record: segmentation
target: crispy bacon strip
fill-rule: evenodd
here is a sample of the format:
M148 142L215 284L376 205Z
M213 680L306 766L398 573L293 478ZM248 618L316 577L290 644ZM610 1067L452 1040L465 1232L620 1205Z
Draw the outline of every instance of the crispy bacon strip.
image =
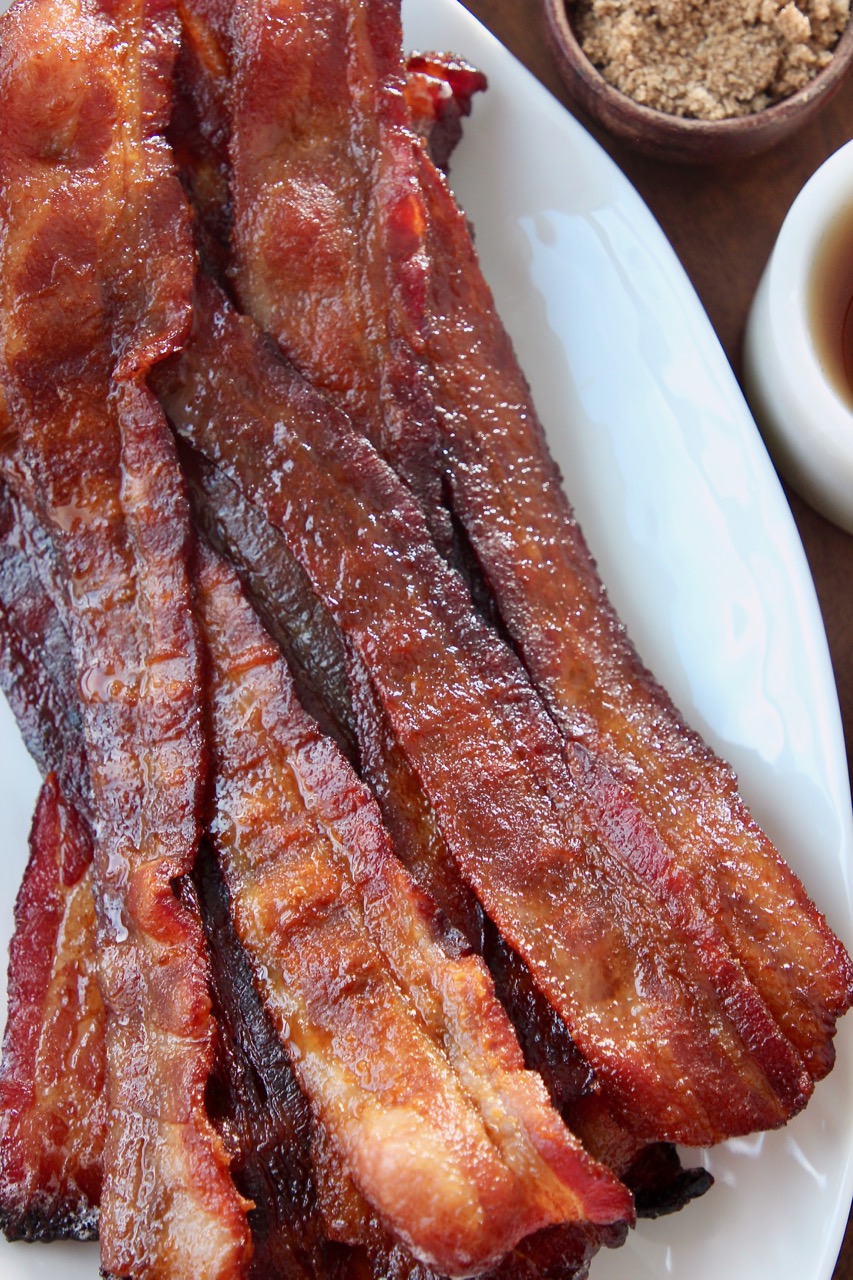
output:
M237 262L235 277L238 290L251 299L252 309L270 324L270 315L292 317L290 281L282 294L261 285L265 268L267 285L281 285L264 254L271 257L286 239L285 226L292 217L294 228L303 224L313 187L300 185L306 147L317 165L324 155L327 165L341 161L334 147L346 147L344 125L356 136L362 121L354 125L340 101L329 108L329 87L313 102L300 81L298 147L293 147L290 126L271 125L270 111L275 110L282 122L284 83L278 86L274 108L266 92L270 75L274 79L283 41L287 46L286 60L298 57L310 67L313 53L312 34L298 18L266 8L263 12L249 2L237 5L230 29L219 12L210 17L199 4L193 5L191 39L199 41L199 30L206 32L200 46L217 48L217 76L232 62L232 156L234 163L235 240L244 252ZM677 917L678 926L700 944L705 963L711 965L712 978L728 996L723 996L741 1031L763 1057L772 1078L780 1084L788 1074L788 1085L781 1084L782 1092L791 1087L797 1097L805 1079L788 1047L784 1045L754 992L749 990L725 949L714 936L714 927L706 913L693 902L653 833L641 824L640 837L623 850L619 846L633 826L633 815L625 812L621 823L611 827L610 843L630 865L631 872L645 877L659 896L661 883L666 885L666 905ZM356 92L361 109L368 97L365 86L382 79L382 68L389 65L387 36L377 40L371 25L387 7L381 4L361 10L347 24L354 50L348 51L365 79ZM390 141L386 174L398 172L405 147L394 148L396 118L392 107L384 117L380 112L381 126L372 125L373 137L382 126ZM417 312L417 291L400 289L390 293L392 324L401 327L400 317ZM351 281L352 265L345 261L346 237L331 235L327 247L330 258L336 252L338 276ZM417 200L404 200L397 208L400 225L408 218L411 230L418 227ZM346 315L352 315L350 284L341 287L333 327ZM324 34L330 32L344 42L344 54L333 54L346 62L346 40L334 23L324 25L323 59L333 57ZM293 175L301 199L278 200ZM195 73L203 82L210 69L210 60L196 59ZM390 447L379 423L374 423L374 438ZM241 194L245 199L245 235L241 242ZM269 141L284 136L284 144L275 151ZM374 42L369 52L364 49L365 31ZM339 132L330 144L331 120ZM315 111L316 130L308 126ZM330 391L340 397L333 378ZM204 91L195 98L202 103Z
M251 122L253 144L238 151L260 170L230 190L259 192L261 201L225 202L235 221L253 224L278 263L272 292L248 255L237 275L252 274L252 291L264 295L264 306L286 315L293 335L289 355L310 378L325 376L342 406L366 430L375 429L392 452L406 480L420 496L436 541L449 552L453 535L442 500L433 404L421 362L395 335L383 314L366 312L363 301L378 289L391 305L423 311L426 283L423 258L408 225L411 190L399 183L396 150L416 147L409 128L409 109L401 91L363 99L361 114L348 113L338 91L339 78L348 76L351 55L368 60L364 84L371 85L376 61L385 66L399 51L383 5L362 5L348 15L336 0L317 0L311 7L287 6L287 35L279 39L272 10L269 24L257 23L250 7L205 0L190 0L181 7L186 31L179 80L184 90L185 138L197 158L190 166L192 186L216 232L227 231L212 199L228 190L222 151L234 120L245 120L245 113L232 114L231 99L245 80L238 66L228 69L234 51L247 76L255 75L249 64L263 63L264 86L256 85ZM380 198L365 201L358 156L367 151L378 156L376 137L380 131L391 157L380 156L376 179ZM283 111L280 104L298 99L305 104L305 115ZM286 175L277 161L284 146L293 161ZM271 200L260 173L277 184L276 198ZM276 174L265 167L260 151L269 153ZM335 299L330 309L322 302L323 296ZM193 133L207 144L199 150Z
M593 799L602 819L635 807L661 837L680 875L686 873L703 909L715 917L722 934L817 1080L834 1062L834 1022L853 1002L853 970L849 958L798 880L748 812L732 772L683 722L668 697L641 663L607 597L550 455L527 387L480 270L465 220L440 174L422 156L419 170L430 223L426 243L432 263L427 357L432 367L454 510L469 537L500 614L531 675L570 744L569 759L574 774ZM473 327L479 338L473 347L469 335Z
M53 782L47 781L39 810L56 821L37 818L33 851L18 909L19 926L13 941L9 1015L0 1083L3 1117L0 1126L0 1221L9 1238L45 1239L97 1235L105 1126L103 1087L106 1016L95 980L97 929L85 829ZM311 1119L280 1042L254 990L250 971L228 916L227 894L208 848L195 875L210 953L217 1028L215 1068L206 1090L240 1190L255 1205L250 1215L254 1247L250 1276L265 1280L272 1274L321 1280L343 1273L338 1249L324 1240L325 1223L314 1199L310 1144ZM27 509L0 481L0 675L16 714L22 713L29 748L44 769L74 763L63 770L78 804L88 806L88 778L70 640L47 583L55 584L54 549Z
M232 569L203 552L199 572L200 616L211 659L211 734L215 782L210 832L229 888L236 929L251 959L265 1002L289 1048L296 1073L345 1169L385 1226L441 1275L479 1274L498 1262L520 1239L552 1223L578 1220L606 1224L632 1217L630 1196L608 1171L591 1163L553 1112L539 1077L524 1070L521 1055L479 960L446 953L432 923L433 905L420 894L393 855L374 802L333 744L319 733L298 704L286 665L246 600Z
M73 692L76 670L68 636L55 603L62 589L55 571L55 560L49 538L25 502L0 479L0 685L9 702L26 745L43 775L56 770L63 795L72 799L83 817L91 821L88 769L78 701Z
M271 146L265 71L282 36L271 11L252 0L237 0L232 28L232 200L237 292L242 304L331 396L346 408L338 344L324 348L327 311L359 320L365 332L387 332L394 363L405 349L429 371L446 481L453 509L506 628L570 744L569 765L612 835L661 899L678 897L681 911L710 916L816 1079L832 1066L834 1022L853 1000L853 966L798 882L747 812L731 772L683 724L668 699L642 665L612 610L564 493L521 372L478 265L466 221L423 149L406 144L398 108L404 85L397 0L342 0L332 8L349 35L340 45L344 67L334 81L336 99L276 95L275 151ZM327 234L323 281L303 269L296 275L280 247L315 216L332 217L317 193L340 159L328 140L333 121L339 147L356 135L365 145L347 150L347 219ZM361 272L359 299L338 278L365 209L385 250L387 273ZM427 484L412 480L374 402L361 404L355 421L422 495ZM289 56L312 60L312 31L288 23ZM652 831L666 853L651 863L637 850L636 831ZM302 158L309 150L315 164L313 188L300 180ZM412 262L426 273L426 295L409 287ZM293 289L313 291L315 306L301 297L299 318L293 315ZM280 198L294 182L300 200ZM312 341L324 358L308 362ZM298 120L299 147L290 139Z
M458 56L434 53L412 53L406 60L405 98L415 132L423 139L436 166L446 172L453 151L461 139L463 118L470 115L473 96L487 89L486 75Z
M244 1206L232 1184L221 1145L204 1112L204 1090L212 1059L212 1028L203 937L198 920L171 887L193 864L204 775L198 655L185 563L190 527L172 444L158 407L140 381L153 363L175 345L187 323L192 253L179 189L160 136L169 111L168 84L178 34L168 5L127 2L105 11L94 1L29 0L4 18L0 82L4 103L0 142L2 241L2 378L34 504L50 532L68 591L63 606L75 653L97 835L93 872L98 912L99 980L108 1011L106 1089L108 1120L101 1219L102 1263L116 1276L232 1277L241 1274L249 1248Z
M443 909L458 931L487 961L501 999L518 1034L527 1065L541 1073L555 1105L574 1128L581 1121L584 1141L590 1150L598 1151L638 1198L638 1209L647 1217L675 1210L710 1187L712 1180L705 1170L682 1170L675 1150L657 1145L651 1150L623 1130L598 1106L592 1116L586 1107L581 1116L576 1104L589 1091L592 1073L569 1038L564 1022L537 989L525 967L483 915L482 909L457 871L421 789L383 721L369 735L362 716L360 768L373 787L393 836L395 850ZM310 589L282 539L260 513L220 471L187 446L182 448L182 462L190 481L195 513L216 545L233 560L269 630L290 645L295 635L304 651L335 655L323 679L313 686L313 695L329 693L343 741L357 737L355 711L343 690L340 669L344 661L339 636L330 634L331 620L325 610L304 598ZM321 625L311 626L321 614Z
M30 838L30 859L16 904L8 983L9 1004L0 1075L0 1225L9 1239L94 1238L97 1233L106 1115L102 1091L105 1067L104 1012L96 975L94 902L91 889L91 838L85 824L63 798L55 775L48 775L39 797Z
M194 874L212 960L214 993L220 1031L212 1093L212 1113L227 1146L236 1183L253 1205L250 1215L254 1245L250 1276L255 1280L344 1280L348 1251L329 1240L318 1197L312 1158L312 1115L287 1059L284 1047L256 990L252 970L235 932L227 888L210 845L204 841Z
M306 1111L276 1037L252 990L246 962L223 914L222 891L208 855L198 881L206 927L213 954L213 978L220 1037L216 1120L223 1131L241 1190L257 1202L251 1218L257 1247L251 1274L266 1275L272 1265L288 1274L325 1275L353 1266L318 1235L317 1207L312 1208L312 1163L306 1148ZM358 1210L348 1238L363 1239L375 1269L404 1276L415 1266L362 1210ZM67 976L70 957L94 953L94 914L91 908L91 891L88 881L80 892L88 895L90 920L78 919L79 933L71 938L55 939L54 968ZM540 1244L537 1237L511 1256L498 1272L503 1277L548 1274L548 1251L558 1244ZM565 1275L580 1267L595 1245L595 1235L583 1229L561 1234ZM40 1195L43 1215L58 1214L55 1189L41 1179L41 1168L30 1155L29 1176ZM322 1182L340 1209L347 1180L334 1163L323 1176ZM88 1077L78 1081L76 1093L81 1109L98 1105L97 1081ZM221 600L223 634L220 648L230 646L234 600ZM30 557L22 562L33 578L29 591L33 608L44 590ZM76 1134L69 1132L61 1154L73 1168L80 1157ZM60 695L73 702L73 691L61 687L68 663L52 664ZM89 1033L103 1049L103 1013L93 1018ZM95 1170L99 1170L101 1152L92 1134L94 1146L87 1151ZM36 1081L32 1106L46 1109ZM53 649L60 650L64 631L56 618L57 641ZM56 612L51 600L45 597L40 613ZM28 1013L38 1026L38 1011L30 1006ZM256 623L249 631L262 638ZM37 666L44 654L32 655ZM50 559L50 545L41 548ZM42 952L43 964L52 953ZM68 1000L59 983L58 994ZM489 1072L496 1071L493 1055ZM45 942L43 920L40 942Z
M44 787L34 828L33 851L19 900L10 974L10 1000L0 1084L0 1225L10 1239L94 1238L97 1234L105 1129L103 1086L106 1016L96 982L97 927L91 879L91 844L79 819L50 777ZM222 1135L238 1187L255 1204L250 1216L254 1247L250 1276L265 1280L272 1274L305 1280L341 1275L343 1263L334 1246L324 1241L325 1222L313 1201L309 1112L273 1027L254 990L250 971L228 916L227 896L208 848L195 875L210 953L217 1028L215 1068L206 1092L214 1123ZM0 486L3 496L0 565L0 673L7 674L9 651L27 654L10 689L14 710L24 710L30 750L43 766L83 760L83 774L65 770L72 787L88 798L88 780L68 634L38 570L50 572L54 553L42 535L35 554L30 534L40 534L25 506ZM40 710L28 702L36 694L43 701Z
M158 392L178 430L244 488L282 534L355 655L354 677L371 683L397 741L411 763L460 870L509 944L523 956L540 989L558 1009L620 1115L642 1136L705 1143L733 1133L780 1123L804 1102L810 1083L789 1045L717 940L710 920L685 919L649 894L643 874L597 829L565 766L561 742L512 658L474 614L461 582L438 557L416 505L368 445L265 344L249 321L236 316L212 286L201 283L196 300L193 335L181 357L157 373ZM661 853L651 836L639 847L653 861Z

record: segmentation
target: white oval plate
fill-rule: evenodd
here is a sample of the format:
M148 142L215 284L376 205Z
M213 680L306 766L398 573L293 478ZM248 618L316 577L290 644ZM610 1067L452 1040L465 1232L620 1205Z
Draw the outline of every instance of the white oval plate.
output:
M611 594L647 664L666 685L688 719L738 771L747 801L849 947L853 938L853 827L838 703L813 585L794 524L768 457L716 337L669 244L630 184L574 119L454 0L403 0L408 46L457 50L487 72L491 88L478 99L452 167L452 181L471 220L487 277L515 341L572 499ZM853 1191L853 1017L838 1036L839 1064L806 1109L786 1130L685 1157L712 1169L717 1185L678 1216L640 1224L624 1248L595 1258L591 1280L721 1280L829 1280ZM0 938L7 944L37 779L4 705L0 717L0 808L8 836L0 873ZM0 1274L7 1280L63 1275L63 1280L96 1280L96 1246L31 1246L0 1243Z

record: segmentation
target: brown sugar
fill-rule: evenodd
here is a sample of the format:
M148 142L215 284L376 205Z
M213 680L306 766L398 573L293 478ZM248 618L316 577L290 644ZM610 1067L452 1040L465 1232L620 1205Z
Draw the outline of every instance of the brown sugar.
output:
M850 0L575 0L575 27L584 52L610 83L639 103L675 115L712 120L755 113L804 86L828 61L849 17Z

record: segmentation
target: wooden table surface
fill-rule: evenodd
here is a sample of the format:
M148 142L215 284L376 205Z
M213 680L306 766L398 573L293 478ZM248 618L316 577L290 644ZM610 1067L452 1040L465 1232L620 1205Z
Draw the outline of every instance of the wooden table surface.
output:
M741 350L744 326L752 296L784 216L804 182L826 157L853 136L853 76L847 78L837 97L792 140L756 159L711 167L675 167L641 157L582 119L638 189L673 245L693 283L738 377L741 373ZM853 775L853 538L819 516L794 494L787 492L812 570L825 623L839 694L850 770ZM548 46L539 0L462 0L465 4L564 104L568 105L557 68ZM852 1214L832 1280L853 1280L853 1218Z

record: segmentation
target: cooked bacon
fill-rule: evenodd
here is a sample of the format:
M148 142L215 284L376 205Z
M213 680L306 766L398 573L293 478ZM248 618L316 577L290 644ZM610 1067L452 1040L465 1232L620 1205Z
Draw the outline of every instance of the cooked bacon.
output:
M10 950L8 1012L0 1074L0 1225L9 1239L93 1238L97 1233L106 1114L102 1090L105 1068L104 1013L96 975L94 902L91 889L91 838L85 824L63 798L55 775L49 775L41 789L30 837L30 857L15 909L15 929Z
M50 779L41 797L31 860L20 897L10 976L10 1003L0 1087L4 1115L0 1127L0 1221L8 1238L96 1237L105 1139L103 1076L106 1017L94 976L97 936L87 832ZM222 882L208 849L195 876L210 954L217 1029L215 1067L205 1094L242 1193L255 1204L250 1215L254 1248L250 1275L264 1280L270 1275L324 1279L342 1274L341 1250L324 1239L325 1221L312 1202L311 1117L276 1033L252 985L251 973L229 920ZM0 552L0 671L7 673L9 651L26 655L10 689L15 713L23 712L30 750L45 770L73 759L83 769L68 771L73 795L79 789L88 804L88 780L70 642L50 589L56 556L26 506L0 484L3 501Z
M312 1211L310 1171L302 1170L303 1193L298 1193L297 1175L301 1160L305 1162L305 1134L298 1133L301 1112L295 1083L283 1071L280 1043L276 1063L274 1034L252 1010L252 992L247 990L247 965L228 938L228 924L222 919L222 904L216 896L215 877L208 864L200 879L207 929L214 952L214 985L218 1003L221 1052L228 1056L228 1069L215 1076L227 1096L227 1106L216 1111L232 1156L237 1156L237 1173L244 1191L261 1200L261 1210L251 1215L256 1230L260 1216L260 1250L254 1262L260 1276L272 1257L287 1260L290 1274L298 1264L298 1254L314 1236L313 1252L321 1251L313 1263L324 1275L329 1263L329 1247L310 1225L317 1213ZM499 1097L510 1101L511 1111L526 1117L535 1142L539 1129L539 1142L558 1149L571 1141L544 1101L544 1092L520 1066L520 1056L515 1049L516 1061L509 1065L506 1039L508 1031L494 1005L482 991L482 978L473 984L475 1004L470 1005L472 961L450 961L430 938L430 929L422 927L423 906L401 875L400 869L386 851L386 859L379 855L377 877L362 866L362 875L370 876L367 896L380 895L369 907L382 921L389 914L382 890L393 892L394 920L409 911L406 934L413 931L420 958L413 971L399 944L393 954L398 966L409 969L410 982L418 984L422 1012L443 1024L448 1015L455 1016L456 1028L446 1030L469 1069L460 1071L468 1093L473 1089L480 1064L473 1059L484 1051L480 1023L491 1027L485 1071L489 1078L487 1111L493 1124ZM377 849L364 849L375 837L369 826L378 819L341 758L328 758L328 749L292 699L277 651L257 625L234 583L220 567L217 581L215 563L208 560L201 578L207 634L215 633L214 653L221 663L235 663L243 702L249 696L263 701L263 686L240 644L246 645L256 660L260 645L273 665L280 702L283 688L291 746L296 755L295 771L302 787L321 787L320 812L327 809L327 819L337 824L331 835L347 842L347 829L353 827L353 813L339 813L342 803L356 813L355 826L362 852L371 861L377 860ZM371 1223L369 1214L364 1225L359 1221L359 1232L366 1235L371 1258L397 1258L396 1266L399 1271L403 1260L396 1244ZM586 1257L595 1240L586 1228L566 1236L567 1257ZM629 1214L630 1200L607 1174L596 1191L599 1212L607 1194ZM571 1197L576 1195L587 1161L575 1151L574 1160L580 1162L580 1171L573 1166L573 1152L563 1152L573 1174ZM535 1198L542 1196L544 1189L535 1175L538 1163L527 1155L526 1176L531 1174L529 1194ZM461 988L455 996L439 991L438 1005L429 1008L428 988L430 983ZM394 1074L413 1070L419 1053L409 1051L393 1062ZM67 1085L70 1093L77 1087L86 1101L88 1081L71 1077ZM539 1248L531 1241L521 1252L532 1268ZM232 723L227 707L213 705L224 727ZM93 928L87 937L77 937L76 946L86 955L86 941L93 948ZM500 1271L500 1275L517 1275L517 1258ZM337 970L339 957L329 948L325 962ZM489 1229L492 1247L501 1252L501 1236ZM269 699L259 708L268 722L273 709ZM365 982L364 952L360 952L358 980ZM555 1165L556 1152L549 1148L545 1165ZM302 930L300 960L306 959L306 939ZM252 914L260 913L259 894L256 890ZM259 959L269 964L269 943L260 942L267 947ZM470 1163L479 1168L484 1165L482 1153ZM460 1018L472 1025L468 1033L460 1029ZM72 1141L64 1156L73 1161L74 1150ZM434 1105L438 1097L430 1090L427 1105ZM324 1054L324 1070L329 1070L329 1050ZM451 1128L459 1123L460 1115L452 1114ZM507 1139L498 1144L507 1158ZM270 1111L269 1092L278 1100ZM374 995L381 976L374 973ZM319 925L309 925L309 932L320 932ZM384 922L378 931L387 934L388 925ZM240 820L241 814L230 813L226 817ZM402 947L411 946L411 938L406 936ZM523 1158L524 1143L514 1158ZM245 745L257 746L257 736ZM224 788L221 773L218 795ZM302 914L308 909L305 901L301 904ZM265 860L264 869L269 873L270 863ZM54 958L63 965L63 954ZM400 1107L388 1114L400 1115ZM602 1179L592 1174L593 1184ZM50 1189L41 1188L48 1199ZM263 833L269 845L269 831ZM253 1095L257 1106L249 1105ZM259 1088L265 1092L259 1101Z
M527 668L571 746L568 757L575 777L590 795L603 820L636 809L665 844L679 878L687 877L702 909L714 917L726 941L817 1080L832 1067L835 1020L853 1001L853 968L843 948L807 896L802 885L749 814L733 774L683 722L665 693L642 665L606 595L551 458L524 379L477 262L468 227L441 177L423 156L419 163L429 226L426 242L432 265L427 356L433 373L454 512L466 531L504 622ZM661 895L673 891L667 879L658 885Z
M448 171L450 156L462 137L462 119L471 113L473 95L487 89L487 80L482 72L456 55L433 53L411 53L406 60L405 97L413 128L426 144L431 158L438 168Z
M853 969L842 947L739 798L734 776L687 728L637 657L610 605L564 494L522 375L476 260L466 220L422 148L405 144L398 108L405 83L399 48L399 17L394 0L328 0L350 39L339 41L341 66L321 97L295 82L275 87L276 131L271 135L267 75L281 41L310 61L313 33L289 21L284 35L274 7L237 0L232 31L231 151L235 287L242 305L337 403L351 411L343 370L361 354L332 341L327 314L360 322L359 332L386 333L394 364L405 349L429 372L444 473L454 512L505 626L569 744L568 764L611 836L661 900L680 901L679 911L713 918L736 961L742 965L816 1079L830 1069L835 1020L853 1000ZM384 244L387 273L357 272L362 295L354 300L350 251L367 209ZM420 495L428 491L398 455L398 438L381 428L381 405L360 401L355 421ZM319 219L325 229L322 275L304 262L297 273L281 249L301 227ZM367 145L346 150L346 207L324 205L322 193L341 159L328 139L332 120L339 147L356 135ZM648 859L641 845L648 836L659 844L663 857ZM313 185L301 179L305 155L314 163ZM420 266L419 289L411 288L413 262ZM298 288L302 302L298 318L291 302Z
M4 18L0 77L4 106L0 138L2 241L3 383L35 509L49 530L68 589L61 602L75 653L97 835L93 868L99 931L99 981L107 1008L107 1134L101 1216L102 1265L111 1275L228 1277L241 1274L249 1247L245 1211L204 1108L204 1089L212 1059L212 1028L203 937L198 920L173 891L172 881L192 868L204 779L199 664L186 564L190 525L171 440L161 414L142 381L149 367L178 341L188 321L193 257L187 218L161 137L178 31L168 5L79 6L62 0L29 0Z
M409 111L401 92L374 98L357 119L342 112L335 81L346 74L352 44L371 61L376 47L384 64L393 57L396 28L383 3L360 6L351 16L334 0L315 0L311 7L289 7L287 37L279 39L274 9L262 25L249 6L222 4L217 0L193 0L182 7L185 35L179 80L183 92L181 157L189 160L190 184L205 213L207 226L221 235L234 221L254 225L281 267L273 292L265 291L265 306L286 315L293 334L290 356L313 379L324 368L340 402L363 429L374 428L387 443L408 483L419 493L436 541L449 551L453 536L442 499L432 401L424 372L415 354L399 344L385 318L364 311L364 278L394 306L423 312L426 282L421 255L408 227L410 192L398 185L396 149L421 148L408 127ZM252 144L236 150L277 185L275 199L253 171L229 189L258 193L263 203L228 199L225 225L208 198L223 192L223 144L236 121L252 129ZM375 154L378 130L392 159L381 159L376 179L381 198L364 202L359 184L359 155L367 149ZM322 118L317 127L305 131L298 115L281 108L296 99ZM231 112L234 94L248 93L252 110ZM286 174L279 161L284 144L293 162ZM274 179L260 155L265 149L277 167ZM264 293L264 280L257 278L252 287ZM332 308L324 306L323 296L335 298ZM238 49L234 68L230 66L233 47ZM260 64L263 84L255 80Z
M651 1149L628 1133L599 1104L593 1109L575 1105L589 1093L593 1075L571 1040L563 1021L535 986L527 969L484 916L480 905L458 873L422 791L373 703L374 731L368 733L362 717L360 768L378 797L397 852L446 913L460 937L447 939L456 948L466 942L483 955L521 1043L527 1065L541 1074L554 1104L584 1141L633 1191L639 1216L655 1216L676 1210L711 1186L711 1177L704 1169L683 1169L673 1146L654 1143ZM340 639L330 634L328 614L304 599L305 581L294 596L293 579L301 573L281 537L220 471L187 446L182 448L182 460L191 484L194 510L217 546L234 561L269 629L278 637L296 633L305 651L337 653L333 678L313 685L314 697L327 691L338 713L339 738L349 743L357 732L351 701L342 695ZM306 626L306 619L315 619L322 612L322 626Z
M78 700L73 693L76 670L69 639L55 603L62 588L57 578L50 540L25 502L0 479L0 686L11 706L26 745L43 775L56 770L62 792L89 822L91 818L88 769Z
M251 968L235 934L226 887L211 852L204 845L194 873L213 958L214 983L220 1020L222 1072L216 1076L221 1107L214 1111L223 1128L238 1186L256 1204L250 1215L255 1245L251 1274L259 1280L275 1275L335 1280L437 1280L434 1274L381 1229L332 1154L298 1086L274 1026L255 989ZM600 1241L599 1232L578 1225L539 1232L520 1243L488 1280L582 1280ZM618 1228L609 1243L620 1243Z
M631 1217L630 1196L607 1171L590 1163L550 1106L540 1079L523 1068L521 1055L479 960L446 953L431 921L436 908L421 895L393 855L374 801L330 740L319 734L298 703L287 667L243 595L233 571L204 552L199 571L199 611L209 651L214 794L209 830L229 889L237 932L249 955L267 1006L290 1051L296 1075L343 1166L382 1224L442 1275L480 1274L499 1261L520 1239L552 1223L579 1221L607 1224Z
M235 315L213 287L201 282L196 300L193 335L181 357L157 373L158 392L180 432L242 486L279 529L346 639L357 679L370 682L399 745L409 759L460 870L509 944L525 959L539 987L561 1014L619 1114L642 1136L703 1144L727 1134L780 1123L804 1102L810 1083L797 1058L741 974L718 945L711 920L686 920L659 903L630 864L597 831L565 766L561 741L511 656L473 612L462 584L437 555L415 503L362 437L275 354L249 321ZM719 996L707 977L710 965L725 995ZM660 851L650 838L643 852L654 859Z
M256 1251L252 1274L264 1275L274 1258L287 1275L299 1270L299 1258L313 1239L311 1264L321 1276L334 1264L338 1272L345 1263L318 1234L317 1210L311 1208L313 1170L305 1150L305 1106L283 1060L282 1049L247 983L248 968L236 942L228 942L230 926L223 916L209 856L199 881L206 926L213 953L213 974L219 1032L220 1069L216 1076L219 1097L225 1102L215 1109L214 1119L222 1130L241 1190L257 1202L252 1219ZM416 1266L363 1212L356 1224L355 1239L364 1235L372 1266L387 1274L390 1264L401 1275ZM80 921L80 934L72 939L56 939L55 966L68 973L68 956L62 954L63 947L74 956L94 953L94 916L91 910L88 932ZM565 1234L563 1275L574 1274L575 1264L589 1255L596 1239L586 1228ZM501 1267L498 1275L515 1278L519 1273L519 1257L526 1259L523 1270L535 1275L542 1248L531 1240ZM219 645L220 655L230 649L235 604L226 591L220 606L224 626ZM57 1209L54 1190L40 1179L40 1168L31 1162L28 1174L40 1191L45 1211ZM326 1197L334 1195L338 1208L342 1202L338 1167L324 1160ZM63 1155L69 1164L78 1159L75 1133L68 1133ZM97 1102L99 1094L87 1094L87 1086L97 1084L87 1079L78 1082L80 1104ZM489 1006L480 1001L476 1016L489 1018ZM103 1038L103 1017L89 1033ZM298 713L295 731L304 730L305 717ZM102 1153L97 1147L89 1154L96 1163ZM488 1072L496 1072L493 1047ZM56 610L51 600L46 599L43 611ZM44 1108L45 1100L36 1094L33 1102ZM398 892L395 905L398 912L404 905ZM87 882L83 890L91 902L91 890ZM410 909L421 909L421 904L409 902ZM263 637L254 623L254 638ZM63 692L73 701L73 690ZM323 745L314 737L314 748Z
M279 280L276 270L282 259L270 262L286 239L284 224L292 217L296 226L308 216L311 193L315 194L322 172L324 189L334 188L338 170L329 168L341 159L331 148L344 147L346 174L354 170L344 139L362 128L361 118L370 95L362 84L358 91L358 109L347 110L347 103L339 101L329 108L330 86L325 78L323 92L318 89L312 102L307 84L290 79L289 86L299 104L293 118L298 120L299 146L292 145L291 127L270 129L270 112L274 109L280 122L284 115L286 85L275 81L282 42L287 46L285 61L298 55L311 66L311 33L302 19L245 3L236 5L230 28L219 10L206 28L203 6L193 5L192 34L197 39L199 30L206 30L205 48L215 25L215 41L219 52L217 73L223 76L231 61L231 150L233 163L232 186L235 213L234 230L238 251L233 275L238 292L264 322L280 325L293 319L290 289L309 285L310 280ZM714 935L714 926L708 918L683 892L666 905L678 915L678 927L692 936L703 950L703 963L710 966L728 1010L751 1046L762 1056L768 1073L787 1097L786 1107L799 1107L809 1087L797 1060L729 956ZM393 45L386 34L365 52L365 21L370 32L380 10L387 18L389 6L380 4L350 22L354 50L348 47L341 31L348 25L338 13L337 28L331 18L324 26L323 48L318 57L325 59L352 57L375 94L376 84L382 81L383 68L390 65L392 79L399 55L388 55ZM324 348L330 333L345 315L354 316L350 306L353 265L347 258L348 235L335 225L325 246L329 260L336 254L336 279L348 281L340 287L331 330L314 325L315 350ZM668 879L670 890L678 883L652 831L644 831L626 852L630 868L620 868L622 874L646 874L652 867L658 879ZM411 313L417 314L417 291L400 287L395 294L383 292L383 279L376 288L386 308L383 314L384 332L411 329ZM391 138L386 178L405 169L404 147L394 147L395 113L391 107L381 121L384 139ZM344 359L337 366L330 363L340 355L340 344L334 341L335 353L326 352L323 359L327 390L349 407L353 407L328 371L337 367L344 376ZM315 318L311 307L302 306L303 318L295 322L298 332L291 345L300 363L307 363L308 352L301 349L307 323ZM403 219L404 205L414 227L418 223L417 204L403 202L395 211ZM312 155L314 185L303 179L302 167L306 153ZM372 437L388 448L389 437L378 421L373 421ZM278 200L281 190L288 191L291 176L300 199ZM325 35L336 32L343 49L335 53ZM625 827L612 829L611 838L616 849L624 836ZM203 83L207 69L196 59L195 74ZM330 117L339 131L335 143L330 143ZM366 689L370 681L360 672L356 682ZM284 140L275 150L269 145L270 139ZM367 407L363 400L356 410L363 415ZM374 410L381 418L381 407L374 398ZM196 94L196 101L203 101L206 90ZM363 665L372 674L373 668L371 659ZM377 277L366 273L370 283L375 285ZM352 352L345 356L347 367L351 365ZM471 874L468 868L462 868L467 879ZM372 385L365 373L364 386ZM288 327L288 340L294 332ZM335 181L328 180L334 170ZM367 755L362 741L362 755Z
M252 969L235 932L228 893L211 846L203 842L194 875L212 959L213 986L219 1029L217 1064L210 1091L212 1117L223 1135L236 1184L253 1206L249 1215L254 1245L250 1276L259 1280L333 1280L346 1274L347 1251L327 1238L327 1227L318 1201L312 1157L313 1118L271 1019L255 988Z

